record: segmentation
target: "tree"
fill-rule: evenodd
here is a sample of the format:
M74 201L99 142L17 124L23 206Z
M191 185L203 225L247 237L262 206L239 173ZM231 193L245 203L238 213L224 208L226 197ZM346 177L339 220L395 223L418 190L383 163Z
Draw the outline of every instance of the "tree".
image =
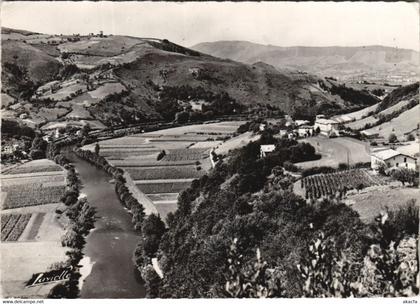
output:
M98 155L99 155L100 147L98 143L96 143L95 146L95 154Z
M390 143L394 143L398 141L398 140L397 136L393 133L390 134L388 139Z
M175 121L179 123L186 123L188 121L189 117L189 113L185 111L181 111L183 112L177 112L175 116Z
M45 158L46 155L47 143L41 136L40 134L37 134L33 140L32 143L30 150L30 157L33 159L38 159Z
M143 221L142 231L144 242L143 244L144 248L145 255L151 258L154 257L159 247L160 241L162 237L166 230L165 225L161 219L159 215L151 214Z
M236 298L259 298L278 297L282 296L283 291L279 277L275 275L274 269L270 269L266 261L262 261L260 251L261 250L257 249L256 256L256 262L252 263L250 262L244 265L243 256L238 250L237 245L237 239L235 238L232 243L230 249L229 256L227 260L227 280L224 289L224 296Z
M394 170L393 169L391 176L395 179L401 182L404 187L405 183L414 184L415 180L417 176L417 172L411 169L403 168L399 168Z
M89 133L91 130L90 124L88 123L82 127L81 131L81 135L85 137L87 137Z
M410 134L407 135L407 141L414 141L415 140L415 136L414 135L410 133Z

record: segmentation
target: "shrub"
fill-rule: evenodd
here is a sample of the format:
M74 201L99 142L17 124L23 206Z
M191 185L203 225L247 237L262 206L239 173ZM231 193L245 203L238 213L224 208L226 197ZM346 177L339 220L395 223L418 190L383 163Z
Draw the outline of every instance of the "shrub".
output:
M412 134L408 134L406 138L408 142L409 141L414 141L415 140L415 136Z
M158 154L157 159L158 161L162 159L166 154L165 150L163 150Z
M287 161L283 163L283 165L284 169L285 169L291 172L296 172L298 171L298 167L294 165L294 164L289 161Z
M388 138L388 140L390 143L394 143L398 141L397 136L393 133L391 133Z

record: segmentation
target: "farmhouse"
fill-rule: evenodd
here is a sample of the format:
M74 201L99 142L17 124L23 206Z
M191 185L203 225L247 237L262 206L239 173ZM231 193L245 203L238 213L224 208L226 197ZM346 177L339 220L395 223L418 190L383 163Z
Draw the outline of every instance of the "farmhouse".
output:
M400 167L416 170L417 168L417 162L416 158L402 153L392 149L388 149L384 150L378 151L371 154L371 169L378 169L380 165L384 165L388 168L395 168Z
M379 137L379 133L377 132L370 131L364 130L359 133L361 134L367 138L370 139L378 138Z
M275 148L275 145L273 144L269 144L271 145L261 145L260 148L260 156L261 158L265 157L269 154L273 152L274 152Z
M313 135L314 130L312 126L306 125L301 125L297 130L299 137L308 137Z
M209 104L209 103L203 100L198 100L200 101L190 101L189 103L191 107L192 110L195 111L203 111L203 105L205 108L205 106Z
M322 118L318 118L315 120L314 129L316 130L319 128L321 134L324 135L329 136L334 135L338 135L338 127L340 123L334 120Z

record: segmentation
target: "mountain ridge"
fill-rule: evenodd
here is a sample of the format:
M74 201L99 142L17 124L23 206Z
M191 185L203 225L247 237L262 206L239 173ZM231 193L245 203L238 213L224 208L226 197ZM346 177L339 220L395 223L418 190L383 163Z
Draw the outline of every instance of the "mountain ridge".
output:
M418 81L418 76L419 52L415 50L378 45L362 46L324 46L320 47L308 46L292 46L286 47L271 45L266 45L245 41L236 40L232 41L228 40L223 41L205 42L195 45L190 48L215 56L223 58L227 58L247 63L252 63L256 61L262 61L272 65L278 68L289 68L301 70L323 76L333 76L348 79L356 77L364 77L369 80L379 80L382 82L388 81L389 76L394 75L401 76L405 79L412 79L410 82Z
M312 116L318 113L334 113L357 109L377 102L376 98L367 92L358 91L363 100L345 100L322 89L319 84L323 79L306 72L276 68L264 62L249 64L221 58L187 48L164 39L97 34L83 35L54 35L25 32L5 29L2 35L2 93L14 99L14 104L4 108L13 117L27 116L26 120L36 125L75 120L96 120L107 126L129 124L161 119L170 120L175 119L176 113L188 111L190 117L198 118L191 108L192 102L205 102L205 109L197 116L228 115L252 108L264 108L269 107L291 114L301 114Z

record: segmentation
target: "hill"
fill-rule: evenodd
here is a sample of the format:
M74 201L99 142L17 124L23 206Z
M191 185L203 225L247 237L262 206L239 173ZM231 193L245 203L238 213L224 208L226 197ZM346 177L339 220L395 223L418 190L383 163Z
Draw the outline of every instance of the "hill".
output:
M355 130L364 131L365 134L372 135L376 134L380 137L387 139L392 132L400 139L404 139L404 136L413 133L414 135L418 128L420 115L419 110L419 82L409 85L400 87L394 90L390 93L380 102L372 106L366 108L362 110L333 117L340 121L344 122L344 126Z
M374 80L384 82L406 79L417 80L418 76L419 53L412 50L381 46L340 47L336 46L326 47L310 47L302 46L284 47L258 44L245 41L218 41L214 42L205 42L190 47L195 50L223 58L227 58L247 63L253 63L258 61L262 61L277 67L284 67L302 70L324 76L330 76L339 77L343 80L348 80L356 78Z
M174 120L177 113L187 112L177 118L193 120L253 111L282 111L297 116L313 116L318 113L331 114L359 109L378 101L370 97L361 99L359 95L339 94L320 88L322 78L307 73L276 68L268 64L260 62L248 64L217 58L173 43L165 39L91 34L87 36L76 35L49 35L2 28L2 64L4 68L2 72L3 92L19 101L11 107L5 107L5 111L22 117L28 124L40 126L57 121L90 121L96 125L123 125L154 120Z

